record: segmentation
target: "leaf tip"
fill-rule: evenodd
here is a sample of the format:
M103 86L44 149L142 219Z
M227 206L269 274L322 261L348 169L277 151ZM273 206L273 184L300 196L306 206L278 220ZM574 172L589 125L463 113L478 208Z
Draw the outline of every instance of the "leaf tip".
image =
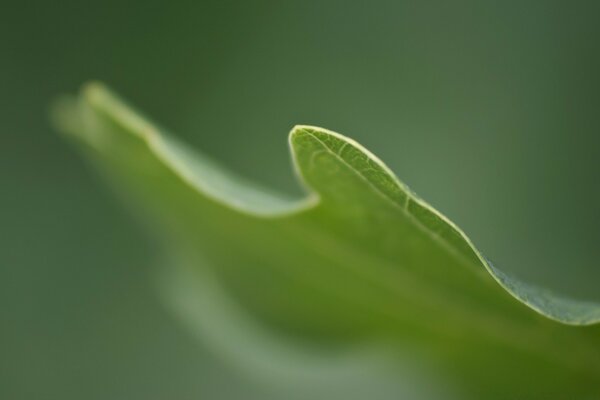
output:
M289 135L289 143L293 145L298 138L306 134L309 127L310 126L306 125L297 124L290 130Z
M318 148L325 144L329 144L333 140L344 142L352 140L340 134L321 127L309 125L295 125L290 132L289 139L293 153L297 153L301 150L303 146L315 148L315 142L321 143L316 146Z
M82 95L85 99L91 103L95 103L103 97L107 95L108 91L107 87L101 82L92 80L92 81L87 82L82 86L81 91Z
M96 105L102 102L101 98L105 98L108 94L108 90L102 83L95 81L91 81L82 85L78 95L59 95L52 103L49 111L51 124L60 134L72 136L82 137L85 131L84 120L84 114L85 104L91 104Z
M299 124L294 126L291 130L289 134L288 139L293 161L294 166L297 170L300 166L299 158L301 158L301 154L306 146L306 142L311 140L311 132L316 129L321 129L319 128L307 125L301 125Z

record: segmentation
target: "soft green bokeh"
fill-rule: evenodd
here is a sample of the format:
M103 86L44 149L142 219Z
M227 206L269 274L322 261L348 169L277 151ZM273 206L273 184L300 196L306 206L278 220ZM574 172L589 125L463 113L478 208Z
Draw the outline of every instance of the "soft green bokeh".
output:
M598 174L598 111L600 90L597 2L329 2L111 2L39 2L4 3L0 17L0 210L0 397L23 399L194 398L218 389L223 398L236 395L234 386L258 397L266 390L242 377L244 384L230 385L232 369L214 361L159 303L149 271L155 262L153 243L140 239L142 233L50 129L46 111L55 95L71 90L90 78L105 80L166 126L245 175L291 192L297 191L285 149L286 133L297 123L323 125L355 137L385 160L409 185L458 223L497 264L532 280L588 298L598 298L598 232L600 225Z

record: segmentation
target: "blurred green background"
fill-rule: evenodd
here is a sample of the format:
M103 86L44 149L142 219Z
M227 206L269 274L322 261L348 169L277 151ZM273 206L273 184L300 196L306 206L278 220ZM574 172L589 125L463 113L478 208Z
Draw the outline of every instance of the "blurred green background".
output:
M89 78L104 81L152 118L225 165L246 176L288 192L300 192L292 175L286 142L289 129L296 123L319 125L353 137L383 159L409 186L461 226L496 264L524 278L582 298L600 299L600 246L599 176L600 128L599 2L519 1L399 2L296 1L292 2L195 1L13 2L3 0L0 18L0 399L130 399L267 398L278 394L240 373L201 345L169 313L156 294L152 271L158 256L152 241L49 125L48 110L55 95L74 91Z

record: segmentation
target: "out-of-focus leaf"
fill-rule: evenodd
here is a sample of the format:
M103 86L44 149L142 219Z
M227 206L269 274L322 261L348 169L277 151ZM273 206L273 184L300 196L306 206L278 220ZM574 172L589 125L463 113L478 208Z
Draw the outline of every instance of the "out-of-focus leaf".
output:
M190 149L148 122L99 84L87 85L80 97L64 99L57 111L58 123L81 147L89 158L148 219L163 236L166 250L179 256L194 273L185 278L201 291L204 276L213 276L232 301L243 306L244 313L276 333L315 346L344 349L367 343L385 344L391 349L411 349L413 357L434 362L475 398L562 398L600 395L600 303L565 298L510 277L491 264L460 229L408 189L380 160L350 138L318 127L296 126L289 137L294 167L308 195L303 199L290 199L232 176L213 162ZM207 314L205 325L216 321Z

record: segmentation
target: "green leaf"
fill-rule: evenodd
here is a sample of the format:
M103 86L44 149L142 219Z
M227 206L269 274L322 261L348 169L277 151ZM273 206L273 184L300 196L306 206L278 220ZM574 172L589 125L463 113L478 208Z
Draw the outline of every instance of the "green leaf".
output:
M60 127L79 143L86 155L145 219L152 222L153 231L160 234L166 252L174 258L168 269L172 275L185 273L184 281L202 291L209 275L249 317L281 335L303 343L339 349L349 348L366 343L386 344L392 353L411 348L414 360L428 360L439 367L473 398L554 398L600 396L600 303L563 297L522 282L493 266L459 228L412 192L380 160L353 140L322 128L297 125L288 136L295 170L308 195L302 199L290 199L231 175L205 156L194 152L146 120L99 84L90 84L78 98L65 98L55 113ZM220 326L214 312L205 312L205 325ZM172 296L185 290L178 285ZM214 297L215 310L221 301Z

